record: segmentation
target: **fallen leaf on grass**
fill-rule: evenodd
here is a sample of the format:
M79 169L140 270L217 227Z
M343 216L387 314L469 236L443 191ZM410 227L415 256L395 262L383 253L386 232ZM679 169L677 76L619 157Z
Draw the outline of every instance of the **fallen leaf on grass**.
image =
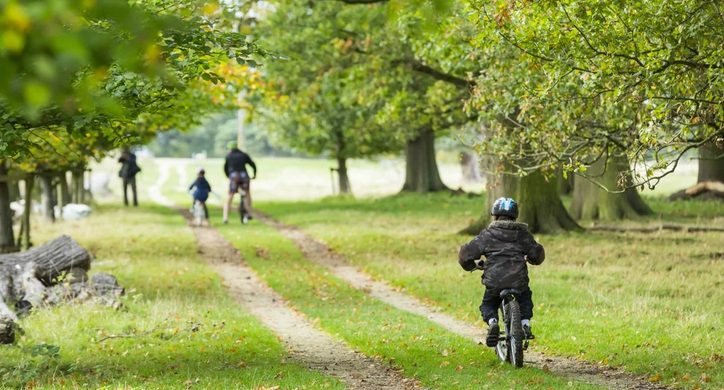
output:
M446 349L442 351L442 356L447 357L449 354L447 350Z
M700 378L701 382L706 383L707 383L711 381L711 377L710 377L704 372L702 372Z
M352 376L357 379L363 376L361 375L363 374L358 373L353 373Z
M284 373L282 372L278 372L275 376L275 378L282 379L284 377Z
M547 364L544 364L542 368L543 371L547 373L548 371L549 373L549 368Z
M652 382L656 382L661 380L661 376L660 374L656 374L658 375L649 378L649 381Z

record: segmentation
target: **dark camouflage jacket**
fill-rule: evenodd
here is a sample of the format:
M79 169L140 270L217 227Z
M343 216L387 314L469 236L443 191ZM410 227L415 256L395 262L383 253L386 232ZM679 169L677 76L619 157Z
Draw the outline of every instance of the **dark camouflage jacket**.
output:
M528 224L512 221L494 221L476 237L470 242L462 246L459 253L459 263L467 272L476 268L475 261L484 256L486 259L484 263L484 272L482 282L487 288L496 290L506 288L526 288L529 281L526 261L534 265L540 265L545 260L545 252L543 247L537 243L532 235L528 230Z

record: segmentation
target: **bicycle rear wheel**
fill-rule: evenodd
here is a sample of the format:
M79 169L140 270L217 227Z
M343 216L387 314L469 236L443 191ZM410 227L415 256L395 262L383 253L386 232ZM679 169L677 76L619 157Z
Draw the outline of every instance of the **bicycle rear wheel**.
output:
M522 328L520 308L518 302L513 300L508 303L508 311L510 314L510 321L509 325L510 329L509 338L508 336L510 351L510 362L516 367L523 367L523 345L524 333ZM508 324L506 324L506 328L508 328Z

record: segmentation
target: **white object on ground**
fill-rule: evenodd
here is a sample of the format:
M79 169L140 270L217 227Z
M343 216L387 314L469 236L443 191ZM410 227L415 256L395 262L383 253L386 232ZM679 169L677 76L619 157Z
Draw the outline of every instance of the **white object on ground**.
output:
M62 219L67 221L72 220L76 220L88 217L92 212L92 208L86 205L82 204L68 204L62 208Z

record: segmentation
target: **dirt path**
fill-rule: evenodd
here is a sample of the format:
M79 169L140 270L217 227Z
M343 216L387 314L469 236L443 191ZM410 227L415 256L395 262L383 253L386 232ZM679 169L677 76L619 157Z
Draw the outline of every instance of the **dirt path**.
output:
M288 351L306 367L340 379L349 389L368 390L399 390L417 388L412 385L413 381L406 379L378 361L352 350L342 342L336 341L329 335L318 330L309 322L285 304L281 296L263 283L252 269L248 267L235 248L214 227L202 228L192 228L196 237L199 254L214 267L218 274L222 276L230 293L238 303L246 307L268 327L281 337ZM185 210L180 210L189 221L192 216Z
M356 288L364 291L375 298L399 309L423 316L451 331L480 343L484 337L484 330L445 314L383 282L374 280L368 275L349 263L344 257L334 252L326 245L294 226L286 225L260 212L256 212L255 216L261 221L275 228L295 243L302 251L307 258L314 262L326 267L335 275L346 281ZM526 364L535 366L572 380L618 389L674 389L667 386L649 382L647 377L638 377L622 370L567 358L546 355L540 352L528 351L526 355Z
M401 390L422 389L414 385L414 381L404 377L378 361L356 352L342 342L334 340L331 336L318 330L314 326L285 304L281 296L264 284L255 272L248 266L234 247L214 227L192 227L197 243L198 252L216 271L223 279L233 298L248 309L281 338L292 357L305 366L329 376L336 377L352 390ZM161 188L168 179L172 163L159 162L159 177L148 193L154 202L176 208L187 220L191 226L192 217L187 210L173 206L172 202L162 194Z
M170 176L170 169L172 164L170 161L159 159L155 159L159 170L159 174L157 178L155 183L148 190L148 194L151 200L156 203L166 206L170 207L174 207L174 204L167 198L162 194L162 187L168 180Z

